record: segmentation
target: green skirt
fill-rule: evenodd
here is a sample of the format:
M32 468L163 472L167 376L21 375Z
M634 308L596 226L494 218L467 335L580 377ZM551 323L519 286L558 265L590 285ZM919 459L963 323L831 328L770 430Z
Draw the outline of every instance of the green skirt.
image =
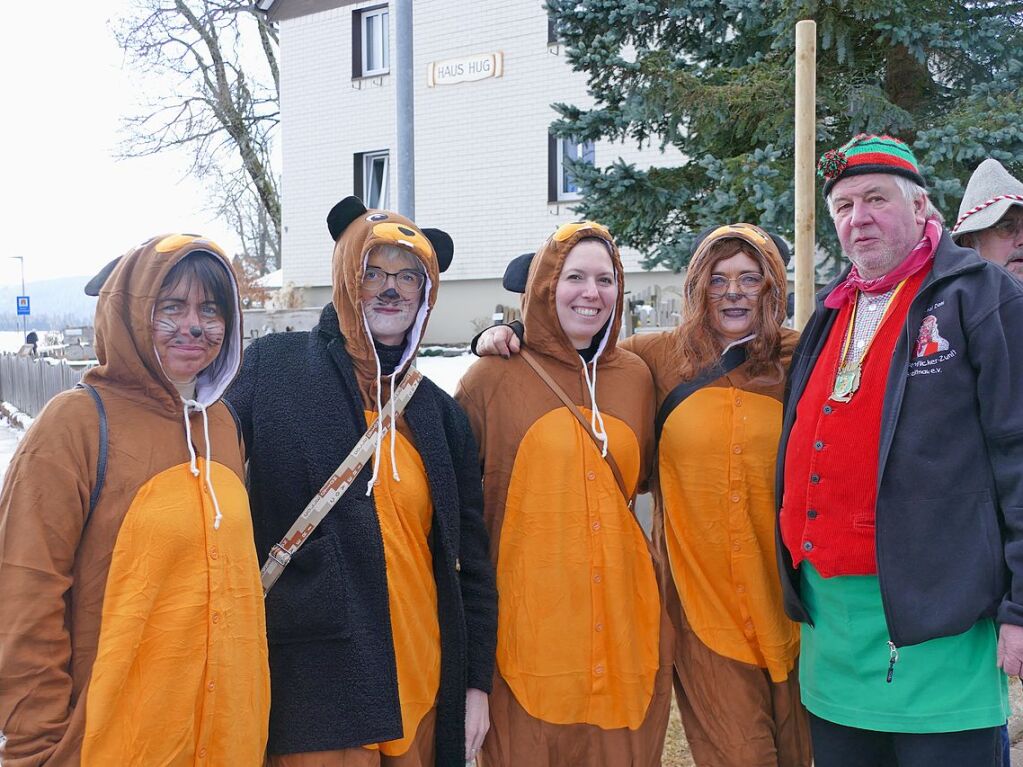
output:
M802 598L815 625L802 624L799 668L802 703L817 717L845 726L877 731L913 733L953 732L999 726L1006 723L1009 713L1007 676L996 665L997 633L993 619L984 619L962 634L930 640L921 644L898 648L898 661L891 667L889 639L877 576L841 576L824 579L807 561L801 564Z

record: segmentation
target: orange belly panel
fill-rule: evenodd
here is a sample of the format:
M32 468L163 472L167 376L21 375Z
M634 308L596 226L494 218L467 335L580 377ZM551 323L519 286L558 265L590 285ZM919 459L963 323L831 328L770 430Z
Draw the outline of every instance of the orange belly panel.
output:
M387 572L388 594L404 736L400 739L379 744L382 754L397 757L407 752L413 741L420 723L436 702L440 673L440 645L436 588L428 539L432 523L433 508L426 471L418 452L399 431L396 435L395 456L401 481L393 479L389 435L384 438L378 482L373 492L383 541ZM366 411L367 424L376 419L376 412Z
M510 481L500 538L497 572L499 603L497 662L499 671L524 709L535 718L558 724L587 723L607 729L641 726L651 700L658 663L660 600L650 554L641 531L599 450L567 409L559 408L544 415L531 426L519 446ZM641 459L635 433L621 420L603 415L613 454L630 488L636 484Z
M269 683L262 593L245 488L235 473L215 461L211 466L212 483L223 517L218 530L213 527L215 512L210 494L184 463L161 472L140 488L124 519L115 544L105 590L97 655L87 695L82 761L84 767L225 764L256 767L262 763L269 707ZM199 459L200 472L205 473L204 461Z
M775 557L775 514L774 477L782 407L776 399L729 387L706 387L683 401L666 420L659 446L658 465L659 486L663 498L666 542L673 579L693 631L708 648L723 656L768 669L774 682L786 680L798 651L798 628L783 613L780 582Z

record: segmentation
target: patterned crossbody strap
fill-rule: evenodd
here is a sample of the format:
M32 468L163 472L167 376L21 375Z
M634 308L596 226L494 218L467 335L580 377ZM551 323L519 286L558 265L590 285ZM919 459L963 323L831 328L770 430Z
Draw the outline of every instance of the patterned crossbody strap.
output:
M280 577L293 556L349 488L375 451L375 441L378 435L385 436L393 427L392 408L387 405L377 417L383 420L380 426L375 422L371 423L366 432L305 508L281 540L271 548L269 555L261 570L260 578L265 596ZM393 419L402 413L422 379L422 373L411 367L393 394Z

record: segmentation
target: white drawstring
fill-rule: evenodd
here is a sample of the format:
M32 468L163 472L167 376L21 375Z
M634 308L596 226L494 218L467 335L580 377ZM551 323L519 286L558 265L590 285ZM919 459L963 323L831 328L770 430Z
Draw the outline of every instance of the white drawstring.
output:
M197 411L201 413L203 422L205 447L205 473L204 482L210 494L215 509L214 530L218 529L222 519L222 515L211 479L211 445L206 407L201 403L193 399L184 400L184 420L186 432L186 440L190 457L190 470L193 476L198 477L200 472L197 466L196 454L193 446L189 415L190 411Z
M587 370L587 363L583 358L583 370L587 385L590 397L591 409L591 428L596 436L602 441L602 458L607 456L609 441L603 420L597 404L596 397L597 360L596 356L592 362L592 380Z
M376 363L377 370L376 383L377 427L376 447L375 451L373 471L367 486L366 496L371 495L372 491L378 480L380 463L382 448L382 430L383 426L380 402L382 397L382 391L380 380L382 372L379 357L374 350L374 356Z

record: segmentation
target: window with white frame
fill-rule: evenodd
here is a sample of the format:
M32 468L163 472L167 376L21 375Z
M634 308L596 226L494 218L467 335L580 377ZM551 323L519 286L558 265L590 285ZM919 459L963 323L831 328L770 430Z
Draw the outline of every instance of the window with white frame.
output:
M353 11L353 77L370 77L389 73L389 9L387 5L370 7Z
M579 187L568 166L567 160L580 161L595 166L595 146L592 140L579 142L572 138L558 138L551 136L549 140L548 173L548 198L550 202L570 201L580 199Z
M363 201L368 208L389 208L389 151L378 151L359 153L355 154L355 192Z

